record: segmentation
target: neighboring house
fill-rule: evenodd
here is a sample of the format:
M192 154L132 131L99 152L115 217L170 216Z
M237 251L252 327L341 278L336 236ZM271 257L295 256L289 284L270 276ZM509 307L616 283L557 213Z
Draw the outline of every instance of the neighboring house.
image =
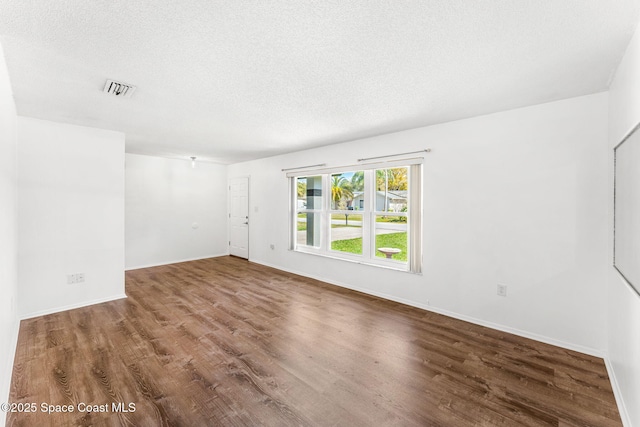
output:
M402 212L407 206L407 190L390 190L386 192L388 211L395 212ZM348 203L348 207L352 207L356 210L360 210L364 208L364 194L361 192L354 192L354 199ZM377 191L376 196L376 211L383 211L385 207L385 191Z

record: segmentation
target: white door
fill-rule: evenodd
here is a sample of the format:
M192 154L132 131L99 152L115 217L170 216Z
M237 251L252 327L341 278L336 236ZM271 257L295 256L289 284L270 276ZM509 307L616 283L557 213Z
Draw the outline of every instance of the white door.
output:
M249 177L231 179L229 183L229 199L230 203L229 218L229 254L248 259L248 241L249 219L248 213L249 211Z

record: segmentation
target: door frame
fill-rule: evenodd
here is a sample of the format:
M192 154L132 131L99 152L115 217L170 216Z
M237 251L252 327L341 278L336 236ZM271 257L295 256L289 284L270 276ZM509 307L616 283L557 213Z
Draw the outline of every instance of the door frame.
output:
M231 238L231 181L238 179L247 179L247 216L251 217L250 212L251 186L251 175L241 175L228 178L227 185L227 239L228 243L227 250L230 256L238 256L230 254ZM247 231L247 260L249 260L250 252L250 234L251 218L248 218Z

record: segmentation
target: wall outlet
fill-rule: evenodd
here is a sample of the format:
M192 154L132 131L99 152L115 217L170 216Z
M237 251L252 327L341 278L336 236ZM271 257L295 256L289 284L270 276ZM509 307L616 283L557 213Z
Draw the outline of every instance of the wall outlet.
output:
M73 273L75 274L71 274L67 275L67 283L69 284L73 284L82 283L85 281L85 277L84 273Z
M271 250L275 250L275 245L274 244L270 244L270 248Z
M501 284L497 284L497 295L505 297L507 296L507 285Z

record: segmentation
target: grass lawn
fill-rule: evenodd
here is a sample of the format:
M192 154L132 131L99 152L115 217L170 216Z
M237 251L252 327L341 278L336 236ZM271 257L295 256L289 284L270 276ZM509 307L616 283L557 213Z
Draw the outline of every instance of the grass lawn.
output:
M362 221L362 215L360 214L349 214L348 217L348 221ZM345 221L345 215L343 214L331 214L332 221L333 220L338 220Z
M407 222L407 218L403 216L377 216L376 218L376 222L396 222L405 223Z
M400 233L396 233L377 235L376 238L376 248L383 247L391 247L401 249L400 253L396 255L393 255L392 259L402 261L407 261L407 235L405 231ZM357 239L340 240L332 242L331 246L332 250L360 254L362 253L362 238L355 238ZM384 258L385 256L376 250L376 256Z

